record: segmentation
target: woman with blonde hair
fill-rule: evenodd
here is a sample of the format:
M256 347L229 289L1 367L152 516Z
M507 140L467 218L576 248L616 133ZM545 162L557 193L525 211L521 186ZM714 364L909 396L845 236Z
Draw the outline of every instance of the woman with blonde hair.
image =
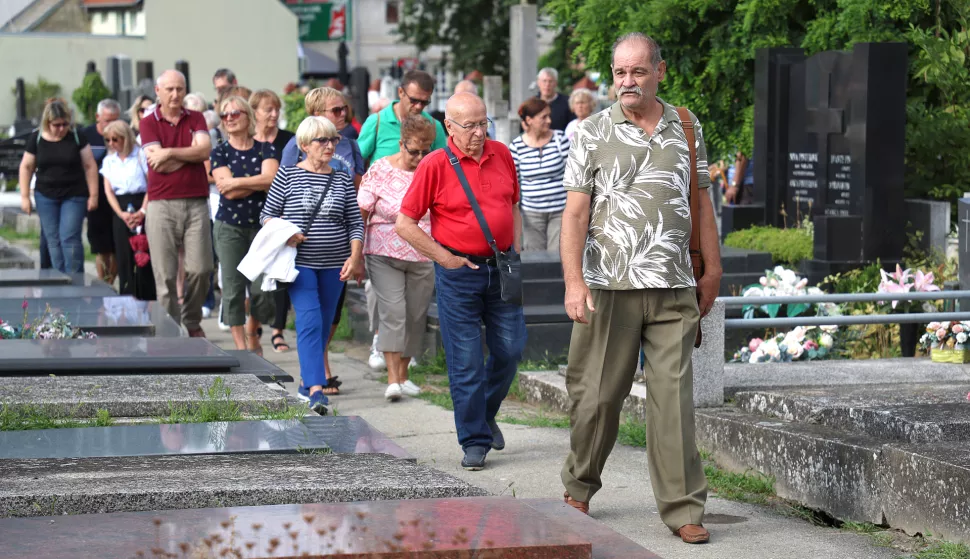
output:
M583 88L574 89L569 98L569 108L577 117L568 123L564 132L567 138L571 141L580 122L589 117L596 110L596 101L594 93L591 90Z
M281 99L272 91L267 89L261 89L253 93L248 100L255 114L256 128L255 140L273 145L277 155L281 155L285 146L295 136L292 132L279 128L279 118L282 107ZM284 286L274 291L275 307L275 315L272 325L271 343L274 351L278 353L284 352L290 349L284 337L290 304L288 292Z
M88 141L74 126L72 111L62 99L51 99L46 105L42 115L40 128L29 135L19 171L21 198L21 209L29 215L31 209L30 190L31 178L36 174L34 198L53 268L66 273L84 273L84 247L82 241L82 228L87 212L97 209L99 196L98 168Z
M103 177L106 198L114 214L112 231L118 268L119 294L131 295L140 300L156 300L155 284L151 262L141 267L136 263L134 251L129 241L130 237L144 230L144 214L142 210L147 189L147 163L144 152L137 143L132 128L122 121L114 121L104 128L105 143L109 152L103 162L100 172Z
M262 292L261 279L251 282L236 268L247 253L260 227L260 217L268 190L279 167L278 157L273 144L255 140L256 118L247 100L236 96L229 96L219 104L219 114L228 136L225 142L213 148L210 159L213 178L220 193L220 201L213 228L213 242L221 265L222 285L221 321L229 326L237 349L248 349L258 354L262 353L258 333L260 323L270 323L275 317L275 308L272 294ZM247 288L249 293L249 325L246 316Z
M288 289L296 314L297 348L302 380L300 394L309 399L311 408L319 413L326 413L329 401L324 391L328 384L324 361L324 351L344 282L352 278L361 284L364 276L363 245L364 227L353 182L349 174L331 167L330 162L341 138L334 124L323 117L308 117L298 127L296 137L299 148L307 155L297 166L282 166L273 181L260 220L264 225L272 219L283 219L300 227L301 231L290 238L287 244L297 247L296 266L298 275Z
M139 128L141 119L143 118L148 110L154 106L154 101L150 96L144 95L139 95L135 100L128 112L130 119L130 124L136 137L136 141L140 144L140 133Z

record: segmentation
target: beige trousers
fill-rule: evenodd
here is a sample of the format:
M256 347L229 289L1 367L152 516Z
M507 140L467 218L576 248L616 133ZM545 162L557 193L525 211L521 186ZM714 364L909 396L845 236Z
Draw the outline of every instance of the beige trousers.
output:
M146 212L146 231L155 281L158 301L176 321L193 330L198 328L202 318L201 308L207 294L213 266L212 236L210 226L208 198L188 198L167 200L150 200ZM179 249L184 249L184 267L185 275L183 305L179 305L176 285L179 265Z
M376 296L379 321L377 349L383 352L400 352L405 357L420 358L424 351L424 336L427 326L427 315L435 285L434 274L434 264L430 262L412 262L379 255L367 255L365 261L373 292Z
M562 211L546 213L521 210L522 224L522 235L523 251L553 251L558 254L559 250L562 215Z
M616 440L623 401L630 393L642 343L646 359L644 370L647 383L646 432L649 473L661 520L673 531L686 524L702 524L707 493L707 482L695 441L691 356L699 315L694 288L616 291L592 290L595 310L588 324L575 323L571 337L566 380L570 400L571 450L560 475L571 498L586 502L602 487L601 474Z

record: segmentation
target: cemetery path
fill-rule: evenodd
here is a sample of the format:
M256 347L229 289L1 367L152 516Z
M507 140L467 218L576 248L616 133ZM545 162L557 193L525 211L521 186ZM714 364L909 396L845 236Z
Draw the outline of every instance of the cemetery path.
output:
M766 507L710 497L705 524L712 532L712 544L691 547L672 536L659 519L648 477L646 454L643 449L616 445L604 473L605 486L592 501L592 516L666 559L800 558L891 559L901 555L894 550L877 546L871 538L830 528L817 527L801 519L782 515ZM331 364L343 382L340 396L332 398L340 415L359 415L417 457L419 461L485 489L496 495L509 495L521 498L559 498L563 492L559 472L569 444L568 430L501 424L508 445L504 451L489 453L486 469L480 472L467 472L460 468L461 451L457 443L452 412L418 399L407 399L391 405L383 399L384 386L366 364L367 347L344 344L346 352L330 354ZM295 349L283 354L274 353L264 335L265 357L297 378L299 371L293 332L286 337ZM212 341L224 348L233 348L229 333L219 331L214 319L208 319L202 325ZM294 383L286 387L293 393L297 389Z

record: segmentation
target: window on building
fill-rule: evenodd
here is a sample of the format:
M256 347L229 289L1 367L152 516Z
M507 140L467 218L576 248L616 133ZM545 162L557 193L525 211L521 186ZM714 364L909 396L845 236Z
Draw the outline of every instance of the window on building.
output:
M399 24L399 2L396 0L389 0L385 2L385 22L388 24Z
M100 23L104 24L107 23L108 17L108 13L103 11L99 13L100 19Z

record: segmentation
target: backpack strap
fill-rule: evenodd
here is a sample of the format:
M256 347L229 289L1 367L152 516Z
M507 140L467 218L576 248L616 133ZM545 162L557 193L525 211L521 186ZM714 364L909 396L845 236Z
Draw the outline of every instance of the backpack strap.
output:
M689 200L691 219L691 231L689 245L689 255L695 280L699 280L703 274L703 262L700 247L700 200L697 164L696 139L692 121L688 109L684 107L677 107L676 109L681 121L690 154L690 175ZM695 340L694 347L700 347L702 340L702 333L699 321Z

